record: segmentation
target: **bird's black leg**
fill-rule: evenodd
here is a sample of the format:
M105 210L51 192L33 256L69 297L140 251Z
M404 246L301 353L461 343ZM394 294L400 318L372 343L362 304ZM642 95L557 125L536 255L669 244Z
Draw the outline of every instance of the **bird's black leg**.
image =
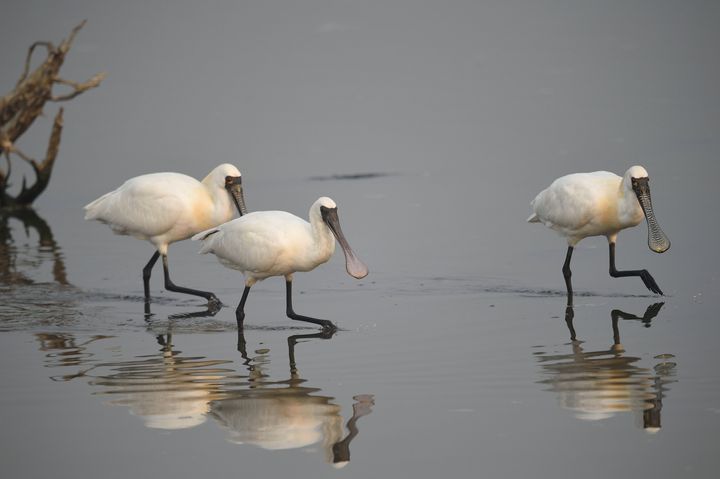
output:
M237 324L239 329L242 329L245 315L244 310L245 303L247 299L248 295L250 291L250 286L245 286L241 300L236 309L236 318Z
M574 328L573 322L574 316L574 309L571 303L566 304L565 318L566 324L570 333L570 337L571 341L576 341L576 332Z
M612 277L620 277L639 276L649 290L660 295L664 294L657 284L654 279L647 270L634 270L618 271L615 266L615 242L609 242L609 272Z
M562 270L566 285L567 293L567 305L571 307L573 303L573 292L571 279L572 273L570 268L570 264L572 255L574 249L573 246L568 246L565 261L563 265Z
M336 326L330 321L321 319L313 318L296 314L293 309L292 304L292 281L286 281L286 313L288 317L294 320L304 321L309 322L320 325L326 330L335 330Z
M613 344L616 346L620 345L620 336L618 324L619 316L615 314L616 310L611 311L611 316L613 335Z
M149 281L151 276L151 272L160 255L160 254L157 250L152 256L146 265L143 269L144 294L146 301L150 299L150 290Z
M163 264L164 270L165 288L170 291L194 295L203 297L207 299L209 305L220 305L221 303L215 295L211 292L207 292L175 285L171 280L169 276L168 262L167 255L162 255Z
M248 356L247 351L247 345L243 329L239 327L237 334L237 349L243 359L243 364L248 367L252 369L252 359Z

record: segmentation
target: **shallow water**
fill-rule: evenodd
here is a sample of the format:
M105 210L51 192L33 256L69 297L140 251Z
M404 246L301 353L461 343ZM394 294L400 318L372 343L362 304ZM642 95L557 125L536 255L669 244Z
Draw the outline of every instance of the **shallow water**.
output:
M718 225L715 211L720 145L716 133L720 116L717 7L692 2L696 9L642 2L605 7L568 2L450 2L454 8L392 2L375 7L307 1L308 8L261 6L100 7L91 2L65 10L51 4L10 1L13 23L0 16L0 40L18 47L6 64L23 64L26 45L46 36L61 38L81 15L91 15L69 62L66 76L79 79L109 68L108 83L66 105L66 126L55 176L33 213L0 215L0 402L0 457L7 477L513 477L714 477L719 466L720 378L717 371ZM321 194L336 200L344 233L371 273L361 281L347 276L339 250L329 263L295 278L295 310L334 321L340 330L330 337L284 316L284 284L277 278L258 283L249 295L244 332L238 333L233 313L244 286L240 275L197 253L197 243L183 242L170 247L171 274L177 284L213 290L226 306L209 312L201 300L164 291L159 267L153 274L151 305L143 302L141 269L153 252L149 245L82 220L82 205L138 173L176 169L199 177L220 161L232 161L242 168L248 209L285 209L302 217ZM662 256L648 251L644 224L619 234L618 268L648 268L667 296L650 295L638 278L609 278L604 238L581 241L573 257L574 309L567 310L561 269L566 244L546 228L525 223L531 198L561 173L602 169L618 172L640 162L650 171L654 210L674 246ZM47 132L31 132L24 147L42 152ZM0 85L12 85L17 75L3 68Z
M446 473L469 478L482 469L486 475L555 477L579 470L588 478L610 474L664 477L711 477L715 466L720 389L716 368L716 311L707 294L680 292L662 298L645 293L640 282L576 274L576 285L601 283L597 291L580 290L570 319L556 262L550 260L537 283L508 277L400 275L363 255L377 269L363 281L345 280L339 258L312 273L297 275L296 310L332 319L341 328L331 339L285 317L282 280L269 280L255 287L247 304L246 329L239 337L233 318L242 284L237 275L204 256L175 253L174 275L189 284L209 284L228 306L209 313L200 300L161 291L161 278L152 280L156 298L146 310L139 271L150 250L141 243L106 233L101 225L85 224L79 215L51 209L48 217L62 219L54 245L39 247L32 229L29 236L11 219L11 247L3 253L10 278L23 274L25 281L4 282L0 317L2 346L4 465L21 477L36 477L61 464L60 477L93 477L99 467L115 476L193 477L202 474L225 477L238 472L271 478L292 472L304 477L328 475L333 463L347 463L341 474L352 476L432 477ZM91 242L102 241L105 253L95 256ZM672 275L655 275L660 283L672 287ZM75 231L77 241L62 242L65 230ZM363 230L362 222L345 221L349 230ZM373 241L347 232L350 239ZM364 243L357 252L374 251ZM33 459L42 450L44 461Z

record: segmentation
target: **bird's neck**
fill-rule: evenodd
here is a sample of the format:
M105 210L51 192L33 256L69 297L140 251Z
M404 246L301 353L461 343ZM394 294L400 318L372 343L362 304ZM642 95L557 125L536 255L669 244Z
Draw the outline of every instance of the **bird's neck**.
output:
M213 209L212 215L215 225L229 221L234 215L234 211L232 202L230 196L225 188L218 187L216 183L211 181L208 175L202 182L208 195L212 201Z
M335 238L327 225L320 219L314 219L311 222L311 226L314 248L316 257L323 262L327 261L333 254L335 249Z
M644 214L635 194L632 190L627 188L624 181L621 181L618 193L618 208L617 213L619 222L623 228L635 226L641 222L644 216Z

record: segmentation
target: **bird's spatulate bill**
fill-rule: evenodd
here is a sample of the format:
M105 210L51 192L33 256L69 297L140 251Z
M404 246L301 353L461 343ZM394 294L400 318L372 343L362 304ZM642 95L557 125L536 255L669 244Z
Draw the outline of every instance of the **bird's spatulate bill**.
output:
M648 181L643 182L638 182L638 184L634 189L647 221L648 231L648 245L651 250L657 253L663 253L669 249L671 245L670 241L658 224L653 210Z
M245 203L243 190L242 186L239 182L235 182L227 186L229 192L234 202L240 216L247 214L247 209Z
M323 219L339 242L345 256L347 272L352 276L358 279L363 278L368 275L368 267L357 257L347 241L341 229L336 208L328 208L323 211Z
M341 246L345 255L346 261L346 269L349 274L354 277L358 279L363 278L368 275L368 267L360 260L356 257L354 253L347 244L343 248L341 240Z

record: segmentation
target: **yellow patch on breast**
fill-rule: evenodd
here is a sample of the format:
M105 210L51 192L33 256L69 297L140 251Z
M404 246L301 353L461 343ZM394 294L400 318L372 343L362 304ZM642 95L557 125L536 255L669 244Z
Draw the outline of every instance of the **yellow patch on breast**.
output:
M191 207L191 216L194 229L199 232L216 226L214 218L214 205L212 200L206 192L202 190L197 190L193 196L193 201Z
M605 197L598 203L597 208L598 208L597 215L598 221L604 228L609 230L620 229L618 217L618 204L617 200L613 198Z

